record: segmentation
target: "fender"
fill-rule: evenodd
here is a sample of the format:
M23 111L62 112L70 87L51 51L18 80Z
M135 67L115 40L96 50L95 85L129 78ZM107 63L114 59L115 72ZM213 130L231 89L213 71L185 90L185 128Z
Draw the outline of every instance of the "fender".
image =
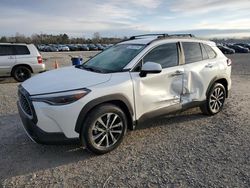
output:
M124 95L120 94L111 94L113 95L109 95L97 98L91 101L84 106L81 111L79 115L76 123L75 130L78 133L80 133L82 125L83 122L85 118L89 111L100 104L110 102L121 102L125 104L128 112L130 114L126 114L130 116L129 122L132 122L132 118L134 113L133 110L131 103L129 101Z
M225 79L228 85L228 82L226 78L224 77L216 77L218 76L215 77L211 80L209 84L206 92L206 96L207 96L210 90L216 81L220 80L221 79ZM226 95L228 98L228 92L227 88L225 88L226 90Z

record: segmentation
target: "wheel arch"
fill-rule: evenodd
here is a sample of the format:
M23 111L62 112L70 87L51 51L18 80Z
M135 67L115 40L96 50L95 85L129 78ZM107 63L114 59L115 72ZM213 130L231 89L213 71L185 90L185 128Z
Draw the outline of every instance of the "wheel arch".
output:
M208 88L206 92L206 96L207 96L209 92L215 83L220 83L221 84L225 87L226 93L226 99L228 96L228 82L226 78L222 77L215 77L209 84Z
M13 66L11 70L11 74L13 77L13 72L15 69L16 68L22 66L27 67L31 72L32 74L33 72L33 70L31 66L27 64L17 64Z
M115 95L110 95L101 97L93 100L86 104L82 109L77 119L77 121L75 127L75 131L78 133L80 133L82 128L83 123L91 110L100 105L107 104L105 103L112 104L113 104L119 107L123 110L127 117L128 123L128 127L129 129L133 129L133 114L134 114L132 106L128 99L124 96L119 94L113 94Z

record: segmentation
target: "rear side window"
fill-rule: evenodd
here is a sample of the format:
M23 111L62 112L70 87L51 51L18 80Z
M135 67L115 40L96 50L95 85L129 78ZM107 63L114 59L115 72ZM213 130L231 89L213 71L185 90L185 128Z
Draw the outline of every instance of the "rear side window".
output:
M146 55L143 59L143 63L149 62L153 62L161 64L162 68L165 68L174 66L178 65L178 51L177 44L175 43L169 43L167 44L166 44L159 46L155 48Z
M216 54L213 49L209 46L205 44L203 44L205 48L208 55L209 59L212 59L216 57Z
M3 56L14 55L14 47L11 45L0 45L0 56Z
M187 64L195 62L202 61L203 59L203 58L200 45L199 43L191 42L183 42L182 44L185 56L185 63Z
M209 57L203 44L199 44L201 45L202 54L203 56L203 60L209 59Z
M27 47L27 46L20 45L16 45L15 47L16 53L16 55L26 55L30 54L30 52Z

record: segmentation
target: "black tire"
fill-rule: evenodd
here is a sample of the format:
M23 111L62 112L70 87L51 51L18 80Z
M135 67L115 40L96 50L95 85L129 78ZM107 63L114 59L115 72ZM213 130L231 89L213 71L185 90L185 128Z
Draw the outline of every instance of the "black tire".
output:
M31 77L31 71L28 67L24 66L18 66L14 68L12 72L12 75L16 81L21 82L25 81L26 80Z
M81 131L80 138L82 145L86 144L87 149L96 154L104 154L109 152L113 150L120 145L126 133L127 129L127 118L125 114L119 107L112 104L104 104L96 107L92 110L90 112L87 117L84 123L83 121L83 126ZM102 125L105 124L106 128Z
M202 105L201 104L200 108L203 114L212 116L220 112L222 109L223 108L226 96L226 90L224 86L223 85L219 83L215 83L211 89L210 90L207 96L206 102ZM217 91L219 92L218 96L216 95Z

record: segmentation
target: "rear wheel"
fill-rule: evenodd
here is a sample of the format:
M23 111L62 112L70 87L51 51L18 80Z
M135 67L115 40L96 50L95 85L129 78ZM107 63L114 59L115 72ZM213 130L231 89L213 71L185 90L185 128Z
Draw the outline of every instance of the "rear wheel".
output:
M31 71L28 67L24 66L17 66L19 67L15 67L12 73L13 76L16 81L21 82L25 81L26 80L31 77Z
M225 87L221 84L216 82L209 92L207 98L206 103L203 104L200 108L203 114L210 115L214 115L218 113L222 110L225 100L226 96L226 92Z
M80 138L82 143L85 143L88 149L93 152L97 154L103 154L109 152L117 147L121 143L126 132L127 126L127 119L125 113L118 107L114 105L110 104L105 104L95 108L89 113L87 118L84 124L82 129Z

